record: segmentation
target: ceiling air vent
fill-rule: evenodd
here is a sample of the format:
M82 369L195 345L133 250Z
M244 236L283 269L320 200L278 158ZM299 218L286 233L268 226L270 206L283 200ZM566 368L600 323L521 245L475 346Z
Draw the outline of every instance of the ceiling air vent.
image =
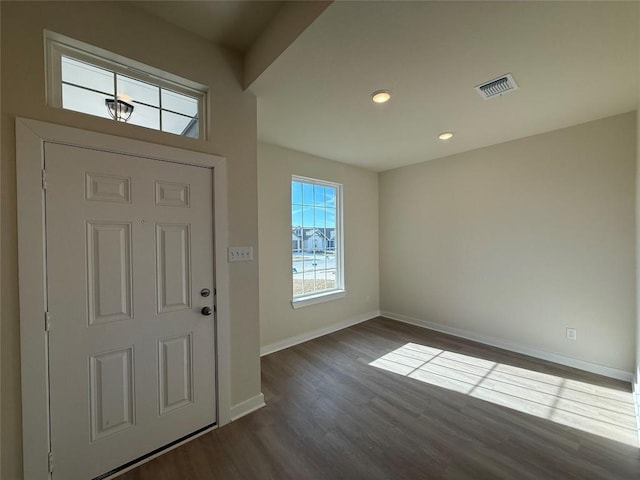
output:
M518 89L518 86L512 75L508 73L485 83L476 86L475 89L479 94L483 98L486 100Z

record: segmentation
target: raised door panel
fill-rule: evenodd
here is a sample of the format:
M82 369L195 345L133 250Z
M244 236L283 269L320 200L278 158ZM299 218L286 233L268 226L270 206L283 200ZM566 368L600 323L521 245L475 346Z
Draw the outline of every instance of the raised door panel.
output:
M90 201L98 201L124 203L130 203L131 199L130 193L131 191L131 178L113 175L86 172L86 199Z
M131 259L131 225L127 223L111 223L87 222L87 265L88 309L89 324L92 325L117 321L133 318L132 270Z
M161 206L184 207L190 207L190 186L187 184L173 182L157 181L155 183L156 190L155 194L156 200L156 205Z
M132 346L121 349L90 356L90 397L91 419L91 440L95 441L101 438L121 431L134 425L134 391L133 368L133 353L134 349Z
M192 362L192 333L186 335L159 341L159 402L161 415L191 403L193 395Z
M190 235L190 226L183 224L158 224L156 228L157 281L158 313L162 313L190 309L191 303Z

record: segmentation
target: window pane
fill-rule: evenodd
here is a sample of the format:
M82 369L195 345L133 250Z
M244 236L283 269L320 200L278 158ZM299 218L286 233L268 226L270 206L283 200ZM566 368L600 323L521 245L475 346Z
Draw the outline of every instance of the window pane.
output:
M315 219L314 223L315 227L324 230L324 229L326 225L326 213L325 209L317 207L314 207L314 211ZM324 236L324 231L322 231L322 235Z
M302 203L302 184L299 182L294 182L296 181L292 182L292 204L299 205L303 204Z
M72 110L104 118L111 118L105 103L106 95L105 95L81 88L63 84L62 89L62 105L64 109Z
M193 138L199 138L200 131L199 128L199 121L197 117L192 119L193 120L188 126L182 133L183 136Z
M315 275L316 265L317 265L316 258L314 250L314 241L313 236L310 241L309 248L307 252L307 255L305 259L305 266L304 270L306 275L312 277Z
M167 90L162 89L161 93L162 99L162 108L186 115L186 116L193 117L198 113L198 104L197 99L181 94Z
M331 265L330 268L335 268L335 258L336 238L336 234L335 227L327 227L326 230L328 239L327 244L327 249L328 261Z
M117 74L117 93L119 96L124 95L131 97L132 101L139 102L154 106L159 107L159 87L124 76Z
M314 185L314 204L319 206L323 206L325 202L325 187L321 185Z
M335 229L336 225L336 219L335 208L333 209L328 209L326 212L326 226Z
M114 74L104 69L63 56L61 57L62 81L85 87L102 92L106 95L113 97L114 93Z
M328 289L330 289L337 288L336 275L336 271L337 270L333 269L331 270L327 270L326 275L326 285Z
M336 200L336 188L334 187L326 186L325 189L325 200L326 206L328 206L335 207L336 205L335 198Z
M314 200L313 191L313 184L307 183L303 183L303 204L306 205L313 205Z
M316 283L315 287L317 291L328 290L335 288L335 275L330 272L324 270L317 273L316 278Z
M315 259L316 261L315 254L317 250L322 249L322 238L320 232L314 228L311 232L309 239L309 244L310 250L313 254L313 262L312 264L315 269L316 264Z
M302 207L302 227L308 227L312 228L314 225L314 211L313 207ZM305 230L305 234L307 238L313 233L309 230Z
M338 187L292 179L291 187L292 243L292 268L293 294L294 298L321 292L327 292L342 287L339 283L338 260L340 254L335 250L339 246L336 227Z
M301 206L297 205L293 205L292 212L292 227L301 227L302 225L302 213L303 209Z
M167 132L194 138L198 138L199 127L197 118L194 118L176 114L162 110L162 130Z
M158 130L160 125L159 118L159 109L152 107L150 107L136 103L134 103L134 110L127 123L141 126Z
M298 296L303 294L304 293L303 286L303 281L302 274L294 274L293 283L293 296Z

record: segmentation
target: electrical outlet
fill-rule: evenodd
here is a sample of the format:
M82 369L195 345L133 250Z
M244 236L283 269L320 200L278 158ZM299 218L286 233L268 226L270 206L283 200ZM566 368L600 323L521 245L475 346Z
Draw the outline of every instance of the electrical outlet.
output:
M245 246L243 247L228 247L228 262L249 261L253 261L253 248L250 246Z
M572 340L577 340L577 331L575 328L571 328L567 327L566 330L566 335L567 339Z

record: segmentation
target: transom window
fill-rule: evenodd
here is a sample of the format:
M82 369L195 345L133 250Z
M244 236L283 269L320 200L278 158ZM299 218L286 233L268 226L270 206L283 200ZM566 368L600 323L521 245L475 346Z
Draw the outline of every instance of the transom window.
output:
M342 185L330 182L294 176L291 183L292 197L291 205L292 243L292 285L294 302L315 297L344 291L343 275L341 218L342 214L341 207Z
M195 138L204 138L204 111L206 88L189 81L87 45L46 31L48 67L48 82L49 102L51 106L67 109L178 135Z

